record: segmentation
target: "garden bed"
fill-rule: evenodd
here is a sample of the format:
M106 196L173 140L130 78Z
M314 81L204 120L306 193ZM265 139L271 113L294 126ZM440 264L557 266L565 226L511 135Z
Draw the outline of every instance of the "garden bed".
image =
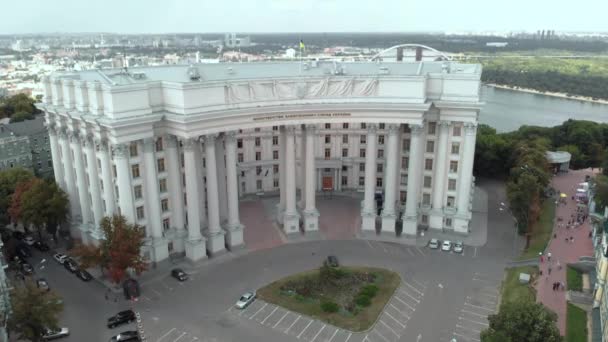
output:
M319 269L309 271L293 275L274 282L258 290L257 294L259 298L268 302L305 315L316 318L334 326L354 332L367 330L372 326L401 281L398 274L384 269L367 267L343 267L333 268L324 266Z

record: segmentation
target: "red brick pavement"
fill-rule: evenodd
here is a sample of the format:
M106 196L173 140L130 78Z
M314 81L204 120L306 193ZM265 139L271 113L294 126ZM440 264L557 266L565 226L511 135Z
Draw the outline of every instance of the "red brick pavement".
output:
M255 201L245 201L241 202L239 207L241 222L245 225L244 234L244 241L247 248L252 251L257 250L277 247L283 244L281 236L271 219L267 217L263 203L259 200Z
M354 239L360 226L360 201L362 200L344 196L334 196L331 198L317 197L317 207L320 213L319 222L319 228L325 239Z
M540 268L543 274L536 285L537 295L537 300L558 314L558 325L561 334L565 336L567 302L566 297L566 291L552 291L553 282L562 282L566 285L566 264L578 261L580 256L593 256L593 248L589 235L590 228L588 219L581 225L575 228L566 228L572 214L576 213L577 203L570 197L576 192L577 184L584 181L585 175L592 175L591 169L572 171L556 176L552 180L552 187L568 195L565 199L565 204L560 203L557 207L553 233L556 234L556 238L552 238L544 254L544 260L541 264ZM547 254L551 252L551 261L547 260ZM573 242L565 242L571 237L575 238ZM560 216L564 221L557 221ZM561 268L556 265L559 261ZM551 274L548 273L551 267Z

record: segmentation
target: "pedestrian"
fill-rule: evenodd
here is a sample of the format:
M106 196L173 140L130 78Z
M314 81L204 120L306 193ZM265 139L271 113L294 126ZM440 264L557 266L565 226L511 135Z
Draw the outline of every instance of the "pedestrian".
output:
M543 263L544 262L544 258L541 254L540 258L540 262Z
M561 290L565 290L565 286L564 282L560 282Z
M552 274L551 273L552 268L550 267L548 267L548 275Z
M550 251L547 255L547 261L550 262L551 260L552 255Z
M558 259L556 263L556 264L558 268L558 270L562 270L560 269L562 268L560 263Z

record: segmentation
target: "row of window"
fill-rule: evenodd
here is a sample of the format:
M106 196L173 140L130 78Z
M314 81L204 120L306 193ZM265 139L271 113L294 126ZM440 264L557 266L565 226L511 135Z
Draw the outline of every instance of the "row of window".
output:
M136 207L136 219L141 220L145 219L145 213L144 206L140 206ZM165 213L169 211L169 204L168 199L161 199L161 212Z
M137 142L132 142L129 146L129 151L130 157L135 157L139 155L138 146ZM159 152L164 150L163 139L164 138L160 137L155 140L155 148L156 152Z

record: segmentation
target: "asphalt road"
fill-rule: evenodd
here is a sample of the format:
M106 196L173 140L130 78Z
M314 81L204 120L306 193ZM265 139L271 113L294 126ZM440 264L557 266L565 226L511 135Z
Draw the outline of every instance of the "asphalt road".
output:
M383 331L395 330L405 325L399 336L381 338L378 333L365 339L370 342L388 340L427 342L448 341L454 336L460 341L476 341L480 330L485 329L485 318L497 304L497 290L503 275L504 264L514 255L520 244L515 238L512 218L504 211L499 210L500 202L505 202L504 193L498 183L484 183L489 196L488 211L488 241L485 247L466 247L463 256L425 248L362 240L330 240L289 244L272 249L254 252L216 264L208 264L193 270L189 281L181 283L168 276L142 287L142 298L133 306L141 312L148 341L161 342L230 341L306 341L311 342L344 340L342 332L335 332L333 337L320 325L312 323L298 336L273 327L285 323L265 308L250 320L255 312L240 316L232 307L239 295L248 290L256 289L277 279L300 271L316 268L328 254L337 255L343 265L365 265L387 268L399 273L405 281L415 285L416 290L411 290L409 296L415 295L417 300L407 313L409 319L406 324L392 326ZM105 326L106 319L117 311L129 308L133 304L120 299L117 303L104 298L105 289L95 281L84 283L58 264L48 254L46 269L37 272L48 279L52 288L64 298L65 309L60 322L71 329L71 335L63 341L106 341L117 332L133 329L135 326L124 326L111 330Z

